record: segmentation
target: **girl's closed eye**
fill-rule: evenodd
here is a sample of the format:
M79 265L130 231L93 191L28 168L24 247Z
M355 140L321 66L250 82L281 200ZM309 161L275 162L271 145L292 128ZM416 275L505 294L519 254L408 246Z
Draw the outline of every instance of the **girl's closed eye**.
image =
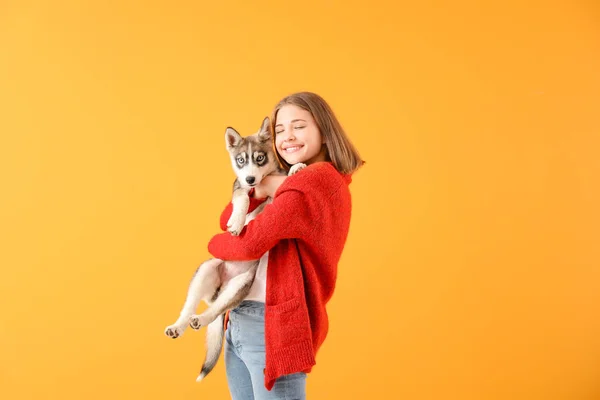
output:
M297 126L293 128L297 130L305 128L305 126Z

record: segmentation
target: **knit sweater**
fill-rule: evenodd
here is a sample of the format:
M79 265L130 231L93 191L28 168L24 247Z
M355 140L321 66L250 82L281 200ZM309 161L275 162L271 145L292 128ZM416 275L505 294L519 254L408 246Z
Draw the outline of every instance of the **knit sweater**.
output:
M239 236L233 236L228 233L216 234L209 243L208 250L213 256L225 260L256 260L269 250L265 310L265 349L266 353L265 386L270 391L278 377L297 372L309 372L316 363L315 357L328 332L328 320L326 306L334 291L337 274L337 267L348 234L351 212L351 196L348 186L351 182L351 176L340 174L330 162L319 162L310 165L284 181L274 195L272 204L267 205L261 213L243 229ZM225 230L232 208L231 203L221 215L221 228ZM251 211L261 203L257 200L251 199Z

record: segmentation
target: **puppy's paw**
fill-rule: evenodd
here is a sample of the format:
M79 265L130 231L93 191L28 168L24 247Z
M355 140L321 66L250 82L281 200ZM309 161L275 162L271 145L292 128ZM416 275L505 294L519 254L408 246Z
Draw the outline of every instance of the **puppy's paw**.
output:
M288 176L294 175L295 174L306 167L306 164L300 163L296 163L298 164L294 164L290 169L288 173Z
M236 236L240 234L244 226L245 221L245 217L244 215L240 215L232 214L230 218L227 223L227 229L232 235Z
M189 320L190 327L195 330L197 330L204 326L208 325L208 324L213 321L208 321L206 317L201 314L202 315L192 315Z
M182 325L175 324L168 326L165 330L165 335L169 337L174 339L182 335L185 329L185 325Z

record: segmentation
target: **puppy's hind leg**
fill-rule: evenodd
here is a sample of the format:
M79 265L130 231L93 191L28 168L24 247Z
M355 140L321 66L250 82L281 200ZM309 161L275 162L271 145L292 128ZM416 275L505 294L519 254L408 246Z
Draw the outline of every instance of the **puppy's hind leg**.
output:
M210 301L221 284L220 280L219 267L223 262L221 259L210 259L201 264L196 271L190 283L186 300L178 318L176 322L165 329L165 334L172 338L176 338L182 335L189 323L189 319L195 312L201 300Z
M230 279L228 283L221 290L214 302L200 315L195 315L190 318L190 326L194 329L199 329L203 326L208 325L227 310L237 306L248 294L254 281L259 261L251 261L251 267L246 271Z

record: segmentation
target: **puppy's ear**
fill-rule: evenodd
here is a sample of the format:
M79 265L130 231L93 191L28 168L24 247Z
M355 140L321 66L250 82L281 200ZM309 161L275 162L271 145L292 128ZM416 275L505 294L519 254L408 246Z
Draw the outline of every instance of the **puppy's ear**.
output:
M230 127L229 126L226 130L225 137L226 145L227 149L229 149L237 147L242 143L243 139L239 133L234 129Z
M271 138L271 130L270 121L269 117L265 117L263 121L258 135L260 140L264 142L270 140Z

